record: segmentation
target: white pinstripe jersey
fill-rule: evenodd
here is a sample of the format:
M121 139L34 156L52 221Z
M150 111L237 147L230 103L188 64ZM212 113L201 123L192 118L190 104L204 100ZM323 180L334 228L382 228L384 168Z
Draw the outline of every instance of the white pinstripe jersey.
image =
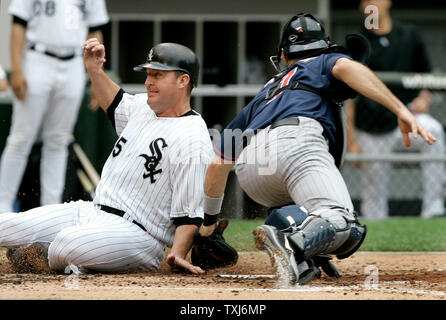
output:
M172 245L175 229L171 219L178 217L203 218L203 193L205 176L207 167L213 155L212 145L206 125L201 116L194 111L180 117L157 117L147 103L147 94L130 95L120 90L111 107L117 106L114 112L108 110L108 114L114 115L114 126L119 137L112 152L104 165L101 180L97 188L94 203L109 206L126 212L125 217L131 220L135 220L144 226L151 235L169 246Z
M57 51L57 49L70 48L79 48L87 38L88 27L96 27L108 23L109 19L106 7L105 0L13 0L9 8L9 13L27 22L26 40L31 43L36 43L47 46L50 51Z

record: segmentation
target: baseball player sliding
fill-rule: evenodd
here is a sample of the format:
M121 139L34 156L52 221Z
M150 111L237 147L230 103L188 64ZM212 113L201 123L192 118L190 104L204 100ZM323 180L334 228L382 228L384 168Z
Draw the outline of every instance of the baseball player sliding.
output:
M11 36L11 86L14 93L12 121L10 132L0 163L0 212L11 211L26 167L28 156L35 141L40 139L43 143L40 169L41 183L41 205L61 203L65 183L66 169L68 154L67 147L77 118L84 92L86 76L80 47L88 37L102 38L101 27L109 21L104 0L47 0L43 1L13 0L8 11L13 17Z
M378 102L396 114L406 145L410 145L409 132L416 138L419 134L429 145L437 140L420 125L411 113L366 66L353 60L351 56L365 60L369 48L360 36L351 35L346 38L347 48L331 43L319 21L309 14L298 14L290 19L282 31L278 55L271 60L283 71L267 83L254 98L223 131L220 141L215 147L216 154L207 171L205 184L204 221L199 233L206 236L214 230L223 199L228 174L234 165L241 187L255 202L273 208L266 222L254 230L257 248L267 251L278 263L282 263L292 283L307 283L320 274L319 267L332 276L339 275L326 254L335 255L339 258L346 258L358 249L366 235L366 227L359 224L346 186L338 169L342 162L342 153L344 141L340 102L353 96L358 92Z
M146 73L146 94L131 95L126 93L104 73L103 66L105 59L105 47L96 39L89 39L84 45L84 61L100 106L108 115L119 137L103 169L93 202L80 201L62 204L44 206L21 213L0 213L0 246L19 249L9 251L8 256L12 262L21 261L27 251L36 248L53 271L64 271L69 267L81 271L120 272L157 269L164 256L164 248L171 247L167 261L170 265L182 267L193 273L204 273L202 269L189 263L185 258L193 243L194 234L203 221L202 196L205 173L212 156L212 145L206 125L201 116L190 108L190 93L197 84L199 72L199 63L195 53L180 44L163 43L151 48L147 61L133 69Z

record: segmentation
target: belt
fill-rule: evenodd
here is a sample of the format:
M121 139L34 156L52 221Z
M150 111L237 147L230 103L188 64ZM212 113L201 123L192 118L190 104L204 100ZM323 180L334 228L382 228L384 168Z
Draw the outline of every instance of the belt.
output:
M288 126L292 125L297 126L300 124L300 121L298 117L289 117L291 118L286 118L279 120L275 122L270 126L269 130L272 130L278 127L283 126Z
M272 124L269 129L268 132L278 127L283 126L293 126L291 125L298 126L300 123L300 121L298 117L292 117L288 118L285 118L277 121ZM322 134L324 138L328 141L330 140L328 135L324 129L322 133Z
M99 209L106 212L122 217L124 216L125 212L121 210L107 206L103 205L98 205ZM142 229L142 230L147 231L144 226L137 222L138 221L133 220L132 222Z
M43 53L43 54L62 60L68 60L72 59L77 55L73 54L65 56L61 56L45 50L46 51L42 51L36 50L36 48L35 44L32 45L28 48L31 50L32 50Z

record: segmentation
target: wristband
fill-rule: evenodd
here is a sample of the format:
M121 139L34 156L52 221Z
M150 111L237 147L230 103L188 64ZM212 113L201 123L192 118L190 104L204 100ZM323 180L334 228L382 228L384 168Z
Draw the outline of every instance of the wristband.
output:
M224 195L223 193L220 197L210 197L205 194L204 193L204 197L203 210L204 212L210 215L216 215L220 213L223 201Z
M205 212L204 217L203 226L209 226L215 224L217 221L219 216L218 214L212 215L210 215L206 213Z

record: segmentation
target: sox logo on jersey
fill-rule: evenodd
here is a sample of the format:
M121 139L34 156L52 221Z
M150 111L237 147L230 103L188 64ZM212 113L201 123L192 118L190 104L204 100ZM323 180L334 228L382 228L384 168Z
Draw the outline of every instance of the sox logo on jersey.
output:
M167 144L163 138L157 138L151 142L149 148L152 155L153 156L149 156L145 154L138 155L142 157L146 160L144 165L147 172L143 173L143 179L150 177L151 184L157 181L154 177L156 174L160 174L162 171L162 169L155 170L162 158L162 154L161 149L167 148ZM161 148L160 148L159 144L161 143Z

